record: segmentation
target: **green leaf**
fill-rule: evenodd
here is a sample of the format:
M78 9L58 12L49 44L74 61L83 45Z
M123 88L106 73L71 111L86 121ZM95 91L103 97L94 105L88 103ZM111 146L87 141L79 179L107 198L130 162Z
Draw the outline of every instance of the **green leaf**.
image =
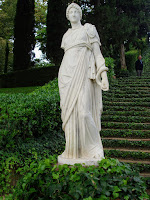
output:
M113 191L113 197L115 198L119 197L119 193L114 193Z
M53 180L54 179L58 179L59 177L59 173L55 174L57 173L52 173Z
M22 185L23 191L25 189L26 183L23 183Z
M93 200L91 196L87 198L82 199L85 200Z
M124 198L125 200L129 200L129 196L127 195L128 196L124 196Z

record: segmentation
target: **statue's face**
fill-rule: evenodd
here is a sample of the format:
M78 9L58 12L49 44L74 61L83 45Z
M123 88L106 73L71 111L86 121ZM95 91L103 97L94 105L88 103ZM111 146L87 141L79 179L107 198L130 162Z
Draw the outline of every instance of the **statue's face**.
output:
M76 8L71 8L69 11L69 21L73 23L76 23L80 21L80 14Z

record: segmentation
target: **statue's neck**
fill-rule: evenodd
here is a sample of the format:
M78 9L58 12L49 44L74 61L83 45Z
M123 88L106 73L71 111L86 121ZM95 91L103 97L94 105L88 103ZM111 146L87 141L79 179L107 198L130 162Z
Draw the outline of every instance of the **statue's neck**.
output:
M71 23L72 30L73 29L77 29L81 27L82 26L80 21L77 23Z

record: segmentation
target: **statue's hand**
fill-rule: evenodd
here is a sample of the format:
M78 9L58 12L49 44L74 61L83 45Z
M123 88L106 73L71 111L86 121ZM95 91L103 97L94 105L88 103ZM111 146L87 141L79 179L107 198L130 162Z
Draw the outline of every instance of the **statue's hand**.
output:
M106 71L104 71L103 73L102 71L101 77L102 75L101 88L103 91L108 91L109 89L109 84Z
M104 91L108 91L109 89L109 84L108 79L104 79L104 77L101 82L101 89Z

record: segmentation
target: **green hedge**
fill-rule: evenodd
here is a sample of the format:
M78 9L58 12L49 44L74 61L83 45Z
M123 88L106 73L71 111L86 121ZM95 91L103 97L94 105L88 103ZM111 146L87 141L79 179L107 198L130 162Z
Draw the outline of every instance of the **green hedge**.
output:
M135 71L135 63L138 58L139 53L138 50L131 50L125 53L126 61L127 68L129 72L131 72Z
M62 124L60 115L59 96L57 80L55 80L36 90L31 93L27 94L19 93L21 94L0 94L0 114L1 112L0 119L0 125L1 129L0 140L0 147L12 145L14 141L18 138L38 137L48 132L51 137L56 136L56 132L60 132L62 130L61 125ZM59 134L57 136L59 139Z
M62 131L62 124L60 115L59 96L57 79L44 86L37 89L31 93L26 94L22 93L14 94L7 94L1 93L0 96L0 149L0 196L7 192L12 192L13 184L15 177L28 170L30 164L38 161L51 155L56 154L61 154L64 149L65 143L64 134ZM17 171L21 169L21 172Z
M51 80L52 80L58 76L58 72L59 68L58 66L51 66L49 67L34 68L27 70L23 70L0 75L0 88L5 88L22 87L35 86L39 86L43 85Z
M117 159L104 159L100 162L98 167L93 166L85 167L79 164L72 166L68 167L67 165L57 165L57 160L54 156L49 159L47 159L36 164L30 166L29 170L18 183L14 193L13 198L17 200L33 200L48 199L59 200L63 199L70 200L74 199L79 200L83 199L84 200L101 199L106 200L119 198L120 199L131 200L135 199L137 200L148 199L148 195L146 193L146 187L144 182L137 172L130 167L129 165L120 163Z

